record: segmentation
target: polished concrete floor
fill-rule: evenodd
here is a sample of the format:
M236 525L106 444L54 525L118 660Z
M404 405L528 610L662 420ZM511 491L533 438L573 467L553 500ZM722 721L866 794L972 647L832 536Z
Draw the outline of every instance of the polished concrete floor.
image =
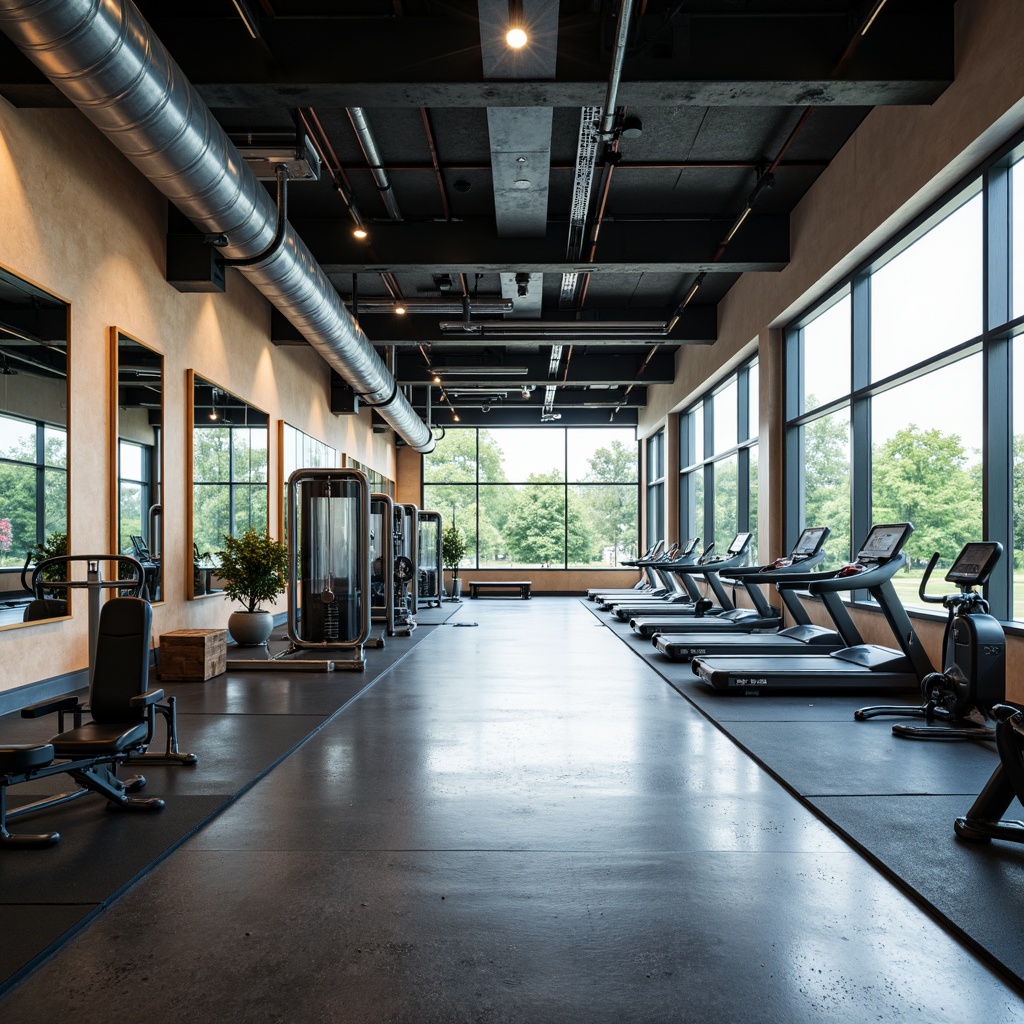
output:
M141 1014L162 1021L487 1022L815 1022L1024 1020L1021 998L852 849L574 599L467 601L454 621L477 627L441 626L274 770L173 854L0 1002L4 1024L69 1019L86 1024Z

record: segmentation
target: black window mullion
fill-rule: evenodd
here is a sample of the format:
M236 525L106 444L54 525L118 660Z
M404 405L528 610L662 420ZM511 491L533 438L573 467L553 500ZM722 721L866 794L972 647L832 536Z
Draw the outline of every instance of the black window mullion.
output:
M983 353L983 532L986 537L1008 539L1007 552L993 573L986 588L986 595L996 617L1009 618L1022 610L1012 608L1014 550L1013 491L1014 430L1012 396L1013 342L1006 336L988 340ZM985 331L1010 319L1011 299L1010 170L1006 165L989 169L984 194L984 219L983 272Z

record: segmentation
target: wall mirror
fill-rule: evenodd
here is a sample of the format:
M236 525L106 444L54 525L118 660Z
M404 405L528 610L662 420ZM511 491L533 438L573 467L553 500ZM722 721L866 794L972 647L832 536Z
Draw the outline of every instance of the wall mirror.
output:
M146 578L146 595L153 603L163 599L162 565L163 543L162 507L163 453L163 356L117 328L110 328L112 383L112 441L111 464L114 468L114 491L112 495L112 550L132 555L142 563Z
M69 591L54 591L46 602L30 602L31 595L23 589L21 577L29 550L35 549L36 557L68 553L69 509L68 407L69 304L0 268L0 627L67 615ZM54 578L65 578L60 568Z
M302 468L336 468L340 466L336 449L302 431L283 420L279 420L279 437L280 467L279 490L281 497L278 535L284 543L287 537L287 483L290 476L295 470Z
M190 599L220 592L216 580L216 552L223 549L225 536L239 536L251 527L262 533L268 529L269 478L268 469L269 416L216 384L188 370L187 392L190 396L188 433L190 449L188 460L192 483L189 530L191 549L187 554L187 591Z

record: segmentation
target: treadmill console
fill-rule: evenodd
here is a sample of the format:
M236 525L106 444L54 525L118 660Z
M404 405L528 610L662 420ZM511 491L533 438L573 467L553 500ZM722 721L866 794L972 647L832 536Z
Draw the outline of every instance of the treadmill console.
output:
M828 527L806 528L798 538L791 555L793 560L803 560L817 553L824 543L831 531Z
M897 556L913 531L913 526L909 523L874 526L855 558L858 563L870 562L876 564L886 562Z
M998 542L976 542L966 544L945 576L945 580L962 588L978 586L983 586L988 580L994 567L1002 554L1002 545Z
M699 537L693 537L684 544L677 553L677 557L687 557L693 554L699 543L700 539Z
M727 551L726 558L740 554L748 544L752 537L752 533L738 533L731 543Z

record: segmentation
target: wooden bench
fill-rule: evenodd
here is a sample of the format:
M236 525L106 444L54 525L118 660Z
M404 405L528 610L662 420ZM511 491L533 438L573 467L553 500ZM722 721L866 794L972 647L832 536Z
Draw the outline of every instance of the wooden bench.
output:
M491 580L493 581L469 581L470 597L474 599L481 596L480 591L510 590L518 590L521 599L526 600L531 599L531 591L532 581Z

